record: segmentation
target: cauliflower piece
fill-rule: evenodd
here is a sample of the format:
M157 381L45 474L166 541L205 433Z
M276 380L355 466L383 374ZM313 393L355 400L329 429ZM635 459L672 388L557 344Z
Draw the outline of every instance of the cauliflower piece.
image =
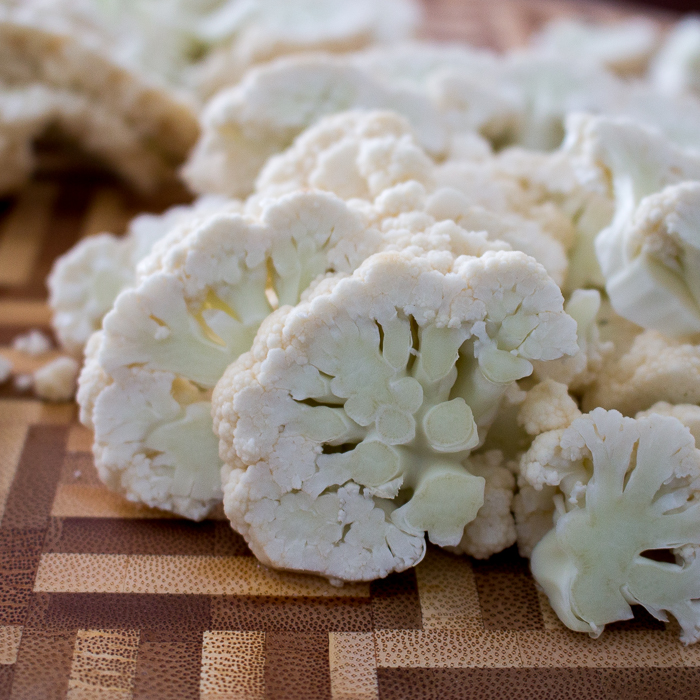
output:
M699 559L695 554L700 543L700 454L688 429L674 418L654 414L640 419L625 418L618 412L600 408L575 420L567 430L543 434L535 442L554 434L556 442L548 460L540 463L540 474L528 474L533 462L522 472L534 486L540 479L557 488L555 526L535 545L531 559L532 575L545 592L558 616L569 628L598 637L606 624L634 617L631 605L642 604L655 618L666 621L668 612L676 618L682 629L681 640L688 645L700 639L700 592ZM674 550L677 564L655 561L644 555L648 550Z
M580 393L594 382L601 371L605 360L613 351L614 346L612 341L602 342L597 322L601 304L600 293L596 290L575 290L565 305L565 310L577 323L577 337L580 351L573 356L546 363L535 363L534 376L540 380L548 378L566 385L569 391Z
M656 23L646 18L636 17L609 24L595 24L572 18L563 18L550 22L534 38L531 43L534 50L539 53L549 54L562 59L590 62L624 76L637 75L643 72L659 41L659 30Z
M20 352L25 353L31 356L37 356L48 352L52 347L51 341L44 333L37 329L34 329L26 334L14 337L12 345L13 349Z
M13 370L13 366L11 362L6 358L0 355L0 384L4 383L9 379L11 375Z
M278 196L289 192L311 188L332 192L346 200L356 198L372 200L384 190L401 183L413 180L427 187L432 187L434 164L417 143L408 121L396 113L390 112L355 110L325 117L299 135L287 150L269 159L257 178L255 191L264 196Z
M673 405L663 401L656 403L647 410L637 413L635 418L641 418L648 417L653 413L666 416L670 416L678 420L689 429L695 441L696 445L700 445L700 406L689 404L683 404Z
M80 371L80 364L72 357L62 356L44 365L33 373L33 384L35 393L41 398L51 401L69 401L75 396L78 375Z
M231 361L249 349L261 321L279 304L296 304L301 294L318 275L334 271L350 272L383 242L377 230L366 227L362 216L328 193L297 193L267 201L259 216L248 214L215 214L199 222L185 235L177 228L156 245L150 257L143 261L139 284L121 292L103 323L103 333L92 338L78 396L83 424L94 426L96 467L107 484L130 499L201 520L221 498L220 467L210 413L210 392Z
M608 409L615 409L628 416L633 416L638 412L649 408L658 401L666 401L673 404L690 403L700 403L700 346L678 339L668 338L654 331L645 331L635 337L629 350L623 354L615 353L607 356L595 383L583 395L583 410L588 411L598 406Z
M226 3L199 22L200 38L221 44L195 67L191 78L199 93L208 96L238 81L250 67L285 55L308 51L342 52L359 50L373 43L393 42L409 38L416 30L421 14L418 4L412 0L355 0L351 3L341 0L249 0L243 4L235 1ZM227 42L223 37L232 37Z
M155 85L121 64L109 51L109 41L98 28L80 25L80 29L60 13L46 11L46 3L6 4L0 7L0 135L4 141L3 154L10 155L12 177L3 174L3 192L19 186L32 169L31 142L51 125L55 125L89 152L104 160L118 173L138 188L149 190L171 180L175 170L197 139L198 129L196 117L190 106L169 91Z
M652 84L659 92L674 95L689 93L696 95L700 94L700 19L696 16L689 16L676 23L665 39L664 43L652 60L649 69L649 79Z
M200 198L191 206L176 206L160 215L144 214L137 217L130 223L126 236L120 237L105 233L81 240L68 252L56 259L47 280L52 318L52 326L62 347L73 354L80 354L92 333L100 328L103 316L109 311L120 292L135 283L137 265L149 253L155 242L177 226L191 227L207 215L217 212L235 212L242 208L241 202L213 196Z
M576 403L570 396L566 385L546 378L527 392L526 397L520 408L517 419L518 424L522 426L529 435L535 436L544 432L568 427L573 420L582 414Z
M32 374L16 374L13 378L13 386L16 391L21 392L26 392L32 388L34 379Z
M195 192L243 196L249 194L260 170L268 157L288 147L299 133L325 115L350 109L390 109L406 117L414 130L420 144L431 154L445 153L447 146L447 132L440 115L425 95L418 91L385 83L341 57L321 54L283 58L250 71L239 85L221 92L207 105L201 117L202 135L181 173Z
M615 200L615 215L611 224L599 233L595 240L595 249L611 303L617 313L642 327L655 329L673 337L700 331L700 309L697 304L700 287L695 270L700 245L694 220L700 216L700 185L688 181L700 179L700 155L678 149L657 133L629 120L577 116L570 119L566 146L570 151L583 180L591 186L608 192Z
M484 503L473 520L464 528L464 536L457 546L449 549L458 553L463 553L478 559L485 559L513 545L516 540L516 530L511 508L515 487L515 478L509 469L503 465L503 453L498 450L492 450L487 452L470 456L467 464L470 474L484 478Z
M519 252L488 252L478 258L434 252L422 256L408 251L373 255L352 275L328 280L296 308L282 308L262 325L251 350L231 365L215 388L213 399L214 428L220 439L225 513L262 562L279 568L316 573L342 581L370 580L415 565L425 554L425 534L438 545L457 546L484 503L484 477L470 473L468 455L483 439L509 386L532 371L530 360L554 358L576 350L574 322L564 314L561 293L538 263ZM490 506L491 517L501 508L495 503ZM467 546L479 547L467 537ZM494 489L502 486L494 476Z

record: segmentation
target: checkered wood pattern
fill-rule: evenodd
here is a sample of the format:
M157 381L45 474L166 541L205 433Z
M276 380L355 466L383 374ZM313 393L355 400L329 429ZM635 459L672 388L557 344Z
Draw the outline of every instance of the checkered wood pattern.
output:
M91 434L77 423L75 405L44 405L6 384L0 388L0 700L187 700L328 699L341 700L478 699L609 699L700 698L700 648L683 648L674 629L640 612L634 621L613 625L597 642L565 630L535 587L525 562L512 550L481 563L433 548L417 568L377 582L336 588L317 578L272 572L260 566L221 514L199 525L131 504L108 492L97 479L90 452ZM44 280L53 259L81 238L105 230L121 232L132 215L143 210L157 211L182 198L181 192L146 202L76 161L69 174L56 175L56 156L47 154L44 171L16 199L0 202L0 353L11 358L20 372L28 372L47 359L24 359L8 347L14 335L36 327L48 330ZM500 0L428 0L427 35L444 39L463 39L500 48L523 43L531 30L548 18L575 11L604 19L622 16L625 11L588 3Z

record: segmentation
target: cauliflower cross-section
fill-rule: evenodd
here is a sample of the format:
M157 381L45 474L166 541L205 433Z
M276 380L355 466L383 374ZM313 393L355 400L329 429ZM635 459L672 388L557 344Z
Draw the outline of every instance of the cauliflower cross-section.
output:
M549 473L548 482L554 486L558 482L567 499L560 502L560 512L555 526L534 548L531 561L534 578L543 587L560 619L570 628L597 637L609 622L633 618L631 605L639 604L663 621L670 612L680 623L684 643L692 643L700 639L700 557L695 556L700 545L700 454L688 429L674 418L655 414L637 419L623 417L619 412L598 409L575 420L567 430L558 432L551 464L541 465ZM664 549L676 552L676 563L660 562L644 556L647 551Z
M340 580L370 580L416 564L424 556L424 533L438 545L458 545L484 502L484 477L469 472L469 453L480 444L506 390L516 380L532 373L531 359L552 359L576 350L574 321L564 314L561 294L542 266L520 252L490 251L478 258L436 252L419 256L409 249L401 253L380 253L369 258L352 276L328 281L299 306L280 310L262 325L251 350L230 366L213 393L214 421L224 461L224 508L235 529L242 533L260 561L281 568L311 572Z

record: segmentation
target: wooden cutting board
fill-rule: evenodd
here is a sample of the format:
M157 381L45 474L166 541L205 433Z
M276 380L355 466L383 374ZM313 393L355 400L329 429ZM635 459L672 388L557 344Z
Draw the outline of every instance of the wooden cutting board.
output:
M128 503L100 486L90 453L91 435L77 423L75 404L45 405L5 385L0 392L0 699L143 700L247 700L260 699L408 700L412 698L522 700L700 698L700 647L685 648L678 642L676 630L641 613L634 621L611 626L597 642L564 629L535 587L525 562L512 550L481 563L432 548L418 568L374 583L335 588L315 578L275 573L260 566L221 515L198 525ZM143 201L103 176L75 169L69 174L55 175L55 159L46 158L47 168L15 199L0 203L0 353L10 357L22 373L49 359L29 360L8 349L14 335L36 327L48 330L44 280L54 259L81 238L106 230L121 232L132 215L147 209L158 211L182 197L175 192L158 201ZM524 44L530 33L551 17L576 14L606 20L628 15L632 11L593 3L535 0L427 0L426 35L501 49Z

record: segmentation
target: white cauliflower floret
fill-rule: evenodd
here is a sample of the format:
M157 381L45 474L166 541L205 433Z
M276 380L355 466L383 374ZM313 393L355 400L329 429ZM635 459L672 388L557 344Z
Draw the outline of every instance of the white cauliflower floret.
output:
M511 508L515 487L515 478L509 469L503 465L503 453L498 450L492 450L485 453L471 456L466 463L470 473L484 478L484 503L473 520L465 528L463 538L453 551L470 555L478 559L485 559L513 545L516 540L516 530Z
M14 337L12 345L13 349L32 356L37 356L45 353L52 349L52 344L50 339L44 333L37 329L33 329L26 334Z
M700 443L700 406L689 404L681 404L673 405L667 402L661 401L656 403L647 410L637 413L635 418L639 418L648 417L654 413L675 418L688 428L693 436L697 447Z
M229 367L214 391L214 426L227 467L223 471L225 512L262 562L280 568L318 573L336 580L370 580L417 564L425 552L424 534L440 545L457 546L484 503L484 477L469 472L468 455L483 439L505 393L515 380L532 373L532 359L551 359L576 350L573 321L564 314L561 293L538 263L519 252L489 252L478 258L432 252L419 258L409 252L372 255L352 276L328 281L296 308L281 309L261 327L252 349ZM496 502L489 507L502 512Z
M6 358L0 355L0 384L4 383L9 379L11 375L13 370L13 366L11 362Z
M579 392L590 386L601 372L605 358L613 353L613 342L602 342L597 322L601 304L600 293L596 290L575 290L565 305L565 310L577 323L577 340L580 351L573 356L551 362L535 364L535 376L539 379L549 378L566 385L570 391Z
M427 187L432 186L434 163L417 143L408 121L397 113L358 110L325 117L299 135L287 150L269 159L256 181L256 192L264 196L276 196L297 190L310 188L330 191L344 199L357 198L371 200L386 189L403 182L415 181Z
M305 288L318 276L333 271L350 272L383 243L378 232L366 226L363 217L334 196L326 193L298 193L267 201L259 217L239 214L215 214L199 222L185 235L176 227L141 265L142 277L136 286L121 293L103 323L103 335L93 336L80 386L81 421L94 427L97 470L111 486L131 498L196 519L202 518L220 498L219 462L209 414L210 392L230 362L248 349L259 326L277 304L296 304ZM157 476L160 487L155 495L146 488L149 476ZM191 441L193 448L177 447Z
M668 612L676 618L682 629L681 639L687 644L700 639L700 559L694 556L700 542L700 454L688 429L674 418L654 414L639 419L625 418L620 413L599 408L575 420L567 430L541 435L531 449L538 452L537 441L552 435L556 439L549 457L541 463L545 483L557 487L555 526L533 547L531 561L533 575L562 621L571 629L599 636L607 623L633 618L632 605L641 604L655 617L666 622ZM676 553L676 563L659 562L644 555L648 551L665 549ZM531 478L526 467L522 475L535 487L540 477Z
M684 340L668 338L654 331L645 331L635 337L629 350L623 354L617 352L606 356L595 383L585 392L583 399L584 412L597 406L618 410L625 415L632 416L659 401L666 401L673 404L700 403L700 346Z
M161 215L144 214L137 217L130 223L126 236L120 238L107 233L89 237L80 241L68 252L56 259L47 281L49 292L49 304L52 310L52 325L62 347L75 355L81 353L90 335L100 328L103 316L110 310L120 291L136 283L136 266L150 251L154 244L176 226L192 226L204 217L218 211L235 211L241 208L240 202L211 196L199 198L193 205L173 207Z
M520 407L517 420L529 435L538 435L544 432L568 427L573 420L581 414L576 403L569 394L567 386L550 379L546 379L529 390L524 401Z
M23 3L13 6L6 3L0 10L0 135L5 142L2 155L10 158L11 177L5 172L2 177L3 191L19 186L33 168L31 142L52 125L112 167L116 172L141 189L152 189L173 179L174 171L197 139L198 127L193 109L171 92L151 82L121 63L112 53L109 39L99 26L76 25L62 14L49 11L40 3Z
M182 172L193 191L240 196L250 193L258 173L268 157L288 147L299 133L325 115L352 109L389 109L403 115L411 124L421 145L431 153L443 153L447 147L447 132L440 116L427 97L418 91L386 84L341 57L321 54L284 58L252 70L239 85L221 92L208 104L202 115L202 135Z
M663 45L654 57L649 68L649 80L659 92L674 95L689 93L700 94L700 19L696 16L689 16L676 23L667 36Z
M608 24L595 24L576 19L567 18L555 20L547 24L541 32L535 36L532 42L533 49L540 53L549 54L564 59L589 62L606 68L622 75L639 74L644 70L659 41L659 28L653 21L643 18L635 18Z
M677 148L659 134L629 120L579 116L570 118L566 147L570 152L582 179L589 186L606 193L615 200L615 215L611 224L599 233L595 240L595 249L611 302L617 313L639 325L676 336L700 332L700 310L697 299L700 289L695 270L700 244L694 219L700 219L700 185L688 181L700 179L700 155Z
M393 42L411 37L416 28L421 14L418 5L412 0L354 0L350 3L345 0L250 0L243 4L235 1L227 3L199 22L200 37L219 44L196 68L192 77L200 93L210 95L238 81L250 66L266 62L283 55L315 50L338 52L358 50L373 43Z
M75 396L78 375L80 371L80 365L74 358L62 356L44 365L34 372L33 379L34 392L41 398L53 401L69 401Z

